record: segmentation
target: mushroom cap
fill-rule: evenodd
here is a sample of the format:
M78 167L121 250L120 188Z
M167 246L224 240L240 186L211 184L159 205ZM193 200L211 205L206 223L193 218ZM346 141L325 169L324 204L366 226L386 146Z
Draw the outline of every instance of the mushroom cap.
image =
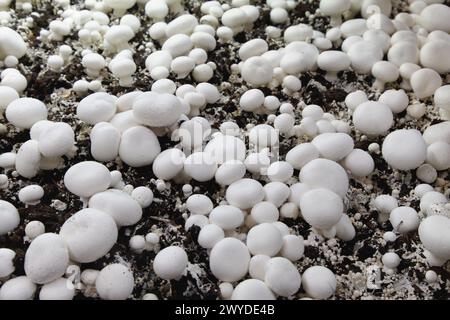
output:
M36 289L36 286L28 277L24 276L20 276L9 280L4 283L0 289L0 300L33 300Z
M3 112L12 101L19 99L19 95L16 90L8 86L0 86L0 112Z
M321 266L313 266L306 269L302 276L302 280L303 288L309 296L315 299L326 299L330 297L334 294L337 285L335 276L332 271L325 267Z
M423 67L434 69L436 71L441 74L444 74L450 72L450 42L441 40L432 40L434 41L429 41L423 45L420 51L420 62Z
M237 239L228 237L221 240L215 244L210 253L209 263L211 271L215 277L222 281L234 282L239 280L247 274L250 260L250 254L246 245Z
M344 210L343 201L339 196L332 191L323 188L319 189L314 189L307 192L301 197L300 206L303 218L313 227L323 230L328 230L338 223Z
M426 7L420 12L420 16L418 22L425 28L429 31L440 30L447 33L450 33L450 22L448 18L450 15L450 7L444 4L436 3L437 4L432 4Z
M190 37L184 34L175 34L167 39L162 46L162 50L168 51L174 59L175 58L186 54L192 49L193 45L192 41Z
M417 98L420 99L427 98L433 95L436 91L438 89L442 86L442 78L435 70L426 68L415 71L411 77L411 86Z
M117 226L113 219L110 215L98 210L89 208L80 210L67 220L62 226L60 230L60 234L65 241L68 248L71 260L82 263L86 263L95 261L107 254L116 242L118 234Z
M64 275L69 262L69 252L63 238L59 235L52 233L44 233L33 240L26 252L24 266L25 272L29 279L38 284L45 284L53 281Z
M39 142L32 140L28 140L20 147L18 151L16 156L15 163L16 171L22 176L26 178L31 178L37 175L39 168L41 160L41 155L39 149Z
M349 185L347 173L342 166L335 162L327 159L318 158L311 161L302 168L299 175L300 181L311 188L324 188L332 191L339 195L342 199L346 195Z
M73 284L69 279L65 278L60 278L44 285L43 285L39 293L39 300L72 300L75 294L75 288Z
M210 155L214 159L217 164L222 164L226 162L231 160L235 160L244 161L246 154L246 146L244 142L240 139L236 137L227 135L223 135L219 134L211 140L207 144L204 149L204 152Z
M241 209L250 209L256 204L260 202L264 199L264 190L261 184L257 180L246 178L234 182L227 188L226 195L226 199L230 204L235 206Z
M225 236L223 229L218 226L215 224L208 224L204 226L203 226L200 231L198 237L198 244L204 248L209 249L213 248L215 244L224 238Z
M133 106L133 113L137 121L152 127L166 127L175 123L180 117L182 113L182 108L180 102L176 96L167 93L145 92L137 97L134 101Z
M74 132L72 128L69 124L62 122L58 122L45 127L42 131L39 136L39 150L44 157L49 157L49 158L62 156L66 154L73 148L75 141L75 137Z
M319 153L322 158L324 158L335 161L338 161L344 158L351 153L354 147L354 142L351 136L345 133L322 133L314 138L310 143L315 146Z
M353 175L358 177L362 177L370 175L373 171L375 167L375 164L373 159L369 153L363 150L359 149L354 149L346 156L343 162L344 167L350 171Z
M263 188L265 193L265 197L264 200L273 204L276 208L280 207L285 203L288 198L290 194L290 191L288 186L284 183L276 181L273 181L266 184L265 184Z
M152 164L153 161L161 151L161 147L157 138L153 131L143 126L134 126L124 131L120 142L119 151L119 155L122 160L123 161L130 166L135 167L140 167Z
M134 288L134 278L131 270L127 267L120 264L117 263L108 265L101 270L98 274L95 282L95 286L96 290L101 298L105 300L124 300L128 298L131 294Z
M258 56L256 57L252 57L248 59L243 63L241 71L242 76L245 81L254 86L262 86L268 84L272 79L273 73L273 69L269 61L265 58Z
M244 220L244 215L242 211L238 208L234 206L230 205L219 205L211 211L209 216L210 222L216 225L225 230L231 230L237 228L243 224Z
M359 105L356 109L353 114L353 121L356 129L360 131L365 134L372 135L381 135L387 132L391 127L393 123L393 115L391 109L386 105L380 102L368 101Z
M434 96L434 101L436 106L443 109L448 110L450 110L450 85L444 85L435 91Z
M238 180L243 178L246 172L245 164L241 161L237 160L229 160L220 165L217 170L215 174L215 179L218 184L223 185L229 185Z
M419 225L419 218L417 212L413 208L409 207L397 207L391 211L389 219L391 223L395 230L401 233L407 233L413 231L417 229Z
M399 68L394 64L388 61L377 61L372 67L372 75L379 80L383 82L392 82L396 81L399 77L400 73L399 72Z
M275 296L272 292L263 281L256 279L248 279L239 283L235 288L232 293L231 300L276 300Z
M192 178L197 181L202 182L209 181L214 177L217 170L217 164L214 158L211 157L209 153L203 152L195 152L186 158L184 165L184 171L187 175L187 176Z
M350 9L351 5L351 1L349 0L321 0L320 3L320 8L321 12L325 15L334 16L339 15L346 11Z
M8 27L0 27L0 33L2 36L0 39L0 60L4 60L5 57L12 55L19 59L26 54L27 48L26 44L22 37L14 30Z
M64 177L64 184L69 191L81 197L89 197L99 192L105 191L110 186L111 180L111 176L107 167L95 161L86 161L75 164L67 170Z
M117 98L114 96L104 92L96 92L86 97L80 101L77 107L77 117L81 120L89 124L94 125L100 122L107 122L115 115L117 107L116 106L116 102Z
M135 200L127 193L121 190L110 189L105 191L94 194L89 200L88 207L102 211L110 215L116 223L118 227L134 225L142 218L142 208L139 203Z
M426 144L420 132L412 129L407 130L402 128L401 130L397 130L389 134L385 139L382 146L382 155L386 162L392 167L399 170L409 170L417 168L426 160ZM403 142L408 141L408 144Z
M186 252L181 247L175 246L171 246L163 249L164 250L159 251L154 260L153 268L157 276L161 278L166 280L179 279L183 275L188 264L188 258Z
M419 64L419 57L420 53L418 48L416 44L409 41L401 41L392 45L388 52L388 60L398 66L400 66L406 63Z
M267 286L275 293L280 296L284 297L288 297L293 295L298 292L300 288L302 279L299 272L292 262L285 258L281 257L276 257L269 260L266 265L266 270L264 280Z
M319 157L319 152L315 146L311 143L303 143L296 146L290 150L286 155L286 161L290 163L295 169L299 170L305 165L309 162Z
M317 61L319 68L326 71L337 72L341 71L346 70L350 67L351 61L348 55L344 52L339 51L335 50L328 50L330 51L325 51L320 54Z
M351 65L354 70L358 73L365 74L369 74L374 64L379 61L383 59L383 50L375 43L364 40L357 42L351 46L347 53L351 61Z
M419 236L425 248L431 252L432 254L445 260L450 259L450 219L444 216L438 215L434 215L426 218L421 222L418 230Z
M18 211L15 207L15 206L8 202L3 200L0 200L0 235L4 235L13 230L19 225L20 221L20 217Z
M211 212L213 208L213 204L210 198L202 194L194 194L189 197L186 201L186 206L190 213L193 214L207 215Z
M14 262L13 261L16 255L16 254L13 250L5 248L0 248L0 278L5 278L12 274L15 270Z
M98 161L111 161L115 159L118 155L121 136L120 132L115 126L110 123L106 122L100 122L95 125L91 131L90 135L91 147L91 153L94 159Z
M265 255L272 257L276 255L280 250L283 244L283 239L281 234L279 230L271 223L262 223L255 226L250 229L247 235L246 243L248 248L252 255L256 255L260 254Z
M186 157L184 153L179 149L175 148L171 148L165 150L156 156L152 166L153 172L157 178L164 180L169 180L173 178L179 174L183 170L184 164Z
M34 98L29 98L25 97L14 100L8 104L5 114L8 121L17 127L23 129L29 129L38 121L47 119L48 112L45 104L39 100Z

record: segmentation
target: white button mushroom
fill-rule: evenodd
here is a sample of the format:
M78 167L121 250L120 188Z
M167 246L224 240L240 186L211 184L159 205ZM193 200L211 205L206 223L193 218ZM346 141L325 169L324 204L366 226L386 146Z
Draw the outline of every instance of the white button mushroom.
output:
M360 131L365 134L374 136L381 135L385 133L392 127L393 123L393 115L391 109L386 105L380 102L368 101L359 105L356 109L353 114L353 121L356 129Z
M302 143L289 150L286 156L286 161L290 163L294 168L294 169L299 170L309 162L319 157L319 152L313 144L309 143Z
M332 50L328 50L330 51L325 51L321 53L318 57L317 63L320 69L327 71L326 76L327 80L333 81L337 80L337 73L349 69L351 62L350 57L345 53L340 51Z
M113 246L117 240L118 233L117 226L113 219L107 214L101 211L93 209L84 209L77 212L64 223L61 228L60 234L65 241L69 250L71 260L78 262L85 263L92 262L106 255Z
M245 244L234 238L225 238L216 243L216 244L212 249L210 254L209 263L211 271L215 277L222 281L227 281L231 282L238 281L246 275L248 271L250 259L250 254Z
M399 207L392 210L389 220L396 231L400 233L407 233L413 231L417 229L419 225L419 218L417 212L413 208L407 207Z
M100 122L95 125L91 131L90 137L91 145L91 153L94 159L98 161L111 161L115 159L118 155L121 136L119 130L111 124L106 122Z
M134 288L134 278L132 273L129 268L120 264L117 263L108 265L101 270L98 275L95 282L95 286L96 290L101 298L107 300L124 300L128 298L131 294Z
M18 196L20 201L28 205L34 205L39 203L41 198L44 196L44 190L41 186L37 185L30 185L20 189Z
M279 217L279 213L278 209L272 202L264 201L255 205L251 210L251 216L255 222L259 224L264 222L269 223L277 221Z
M43 285L39 293L39 300L72 300L75 294L75 288L73 283L68 279L64 278L60 278L44 285Z
M204 226L203 226L200 231L198 237L198 241L199 245L203 247L203 248L210 249L214 247L216 243L223 239L225 236L223 229L218 226L215 224L208 224Z
M247 246L250 252L254 255L263 254L272 257L276 255L280 250L283 244L283 240L282 236L280 232L273 224L269 223L262 223L257 225L250 229L247 235Z
M9 280L4 283L0 289L0 300L32 300L34 297L36 289L36 285L26 276L20 276Z
M303 255L304 253L304 240L302 236L290 235L285 235L283 238L283 243L282 247L280 251L281 256L291 261L296 261L300 259Z
M39 151L39 146L37 141L29 140L23 144L19 149L17 153L15 163L16 171L22 176L26 178L31 178L37 175L39 168L41 160L41 155Z
M185 272L188 264L188 258L186 252L181 248L177 246L171 246L166 248L165 248L159 252L154 259L153 268L157 276L163 279L168 280L179 280Z
M229 203L241 209L250 209L256 204L264 199L264 190L262 186L258 181L251 179L245 178L232 183L227 189L226 194L226 198Z
M215 174L215 179L218 184L225 186L232 184L234 182L243 178L246 172L246 168L243 162L238 160L229 160L220 165L217 170Z
M51 282L63 276L69 263L69 254L68 249L62 237L59 235L52 233L45 233L34 239L25 254L25 265L24 263L25 272L29 279L38 284L43 284Z
M344 167L351 172L354 176L361 177L368 176L374 171L375 165L374 161L370 154L360 149L355 149L349 153L345 158L343 162Z
M200 182L210 181L215 175L217 168L217 163L213 157L209 153L203 152L195 152L186 158L184 165L184 172L190 177Z
M46 107L44 103L37 99L31 98L20 98L15 100L14 100L7 106L5 114L8 121L17 127L23 129L29 129L38 121L47 119L48 112Z
M164 180L169 180L173 178L179 174L183 169L186 158L185 154L181 150L174 148L170 148L172 149L167 149L160 153L155 159L152 166L153 172L157 178Z
M116 106L116 102L117 98L104 92L96 92L86 97L80 101L77 107L77 117L81 120L89 124L94 125L100 122L107 122L115 115L117 107Z
M349 183L347 174L344 169L340 165L333 161L325 159L316 159L311 161L301 169L299 177L301 182L312 188L323 188L331 190L343 198L347 192Z
M210 222L220 227L225 230L229 230L237 228L243 224L244 220L244 215L242 211L238 208L234 206L230 205L220 205L212 210L209 216Z
M12 29L8 27L0 27L0 32L3 36L0 41L0 60L4 60L8 56L14 56L19 59L26 54L27 48L26 44L22 38L17 32Z
M344 158L352 152L354 145L353 139L347 134L343 133L324 133L319 135L312 140L311 144L315 146L321 156L324 158L335 161L338 161Z
M4 235L13 230L19 225L20 221L20 217L17 209L10 203L6 201L2 200L0 200L0 236Z
M5 278L12 274L15 270L14 263L13 261L16 255L16 254L13 250L5 248L0 248L0 278Z
M97 162L91 161L85 161L76 164L67 170L64 177L64 184L69 191L81 197L89 197L99 192L105 191L110 186L111 180L111 176L107 167Z
M389 134L385 139L382 146L382 151L383 157L389 165L398 170L409 170L417 168L426 160L426 144L419 131L411 129L407 130L403 129L401 130L397 130ZM407 144L403 143L408 140Z
M121 190L110 189L106 191L94 194L89 200L88 207L102 211L110 215L116 223L118 227L134 225L142 218L142 206L127 193Z
M157 138L153 131L143 126L135 126L128 129L123 132L119 147L119 155L122 161L123 161L130 166L135 167L140 167L152 164L153 161L161 151L161 147Z
M319 229L324 230L330 229L339 222L344 209L342 200L338 195L331 191L326 189L314 189L307 192L302 196L300 203L300 208L304 219L312 226Z
M275 296L272 292L263 281L255 279L248 279L239 283L233 291L231 296L231 300L253 300L257 301L266 300L275 300Z
M420 99L426 98L432 96L438 88L442 86L442 80L439 74L435 70L427 68L422 69L418 70L413 73L410 80L411 86L417 98Z
M302 276L302 282L303 288L309 296L315 299L327 299L332 296L335 292L336 288L336 280L335 276L332 271L325 267L321 266L313 266L306 269Z
M441 259L446 260L450 259L450 238L449 240L450 219L444 216L438 215L434 215L423 219L419 227L419 236L425 248L431 252L434 255Z
M264 280L267 286L274 292L278 295L285 297L288 297L293 295L300 289L301 281L302 280L300 274L295 266L288 259L280 257L276 257L271 259L267 262L265 275Z
M244 80L250 84L256 87L266 85L272 80L273 73L273 69L270 63L267 59L257 56L259 57L252 57L248 59L244 62L241 70L241 74Z

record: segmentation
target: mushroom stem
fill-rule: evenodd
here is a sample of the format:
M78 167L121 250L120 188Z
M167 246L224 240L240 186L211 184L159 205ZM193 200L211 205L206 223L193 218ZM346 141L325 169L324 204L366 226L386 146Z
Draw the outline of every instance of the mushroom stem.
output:
M379 91L383 91L385 87L385 82L381 81L380 79L376 79L374 83L373 84L373 88Z
M338 77L337 78L338 72L332 71L328 71L325 76L326 80L331 81L329 82L333 82L337 81Z
M332 27L336 27L341 25L342 23L342 17L340 13L339 15L335 15L330 17L330 24Z

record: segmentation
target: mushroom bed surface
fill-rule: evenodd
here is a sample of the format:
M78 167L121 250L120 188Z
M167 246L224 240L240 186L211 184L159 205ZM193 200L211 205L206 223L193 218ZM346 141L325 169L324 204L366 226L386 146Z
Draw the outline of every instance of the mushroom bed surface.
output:
M0 0L0 300L155 299L293 300L450 299L450 0L252 0L202 1L190 0L16 0Z

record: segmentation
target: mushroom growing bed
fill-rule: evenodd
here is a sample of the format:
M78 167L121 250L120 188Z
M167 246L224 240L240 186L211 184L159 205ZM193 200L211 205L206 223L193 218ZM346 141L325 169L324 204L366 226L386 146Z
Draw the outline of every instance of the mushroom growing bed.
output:
M256 299L339 299L450 299L450 76L450 2L446 0L274 0L270 1L116 0L0 0L0 300L145 299Z

